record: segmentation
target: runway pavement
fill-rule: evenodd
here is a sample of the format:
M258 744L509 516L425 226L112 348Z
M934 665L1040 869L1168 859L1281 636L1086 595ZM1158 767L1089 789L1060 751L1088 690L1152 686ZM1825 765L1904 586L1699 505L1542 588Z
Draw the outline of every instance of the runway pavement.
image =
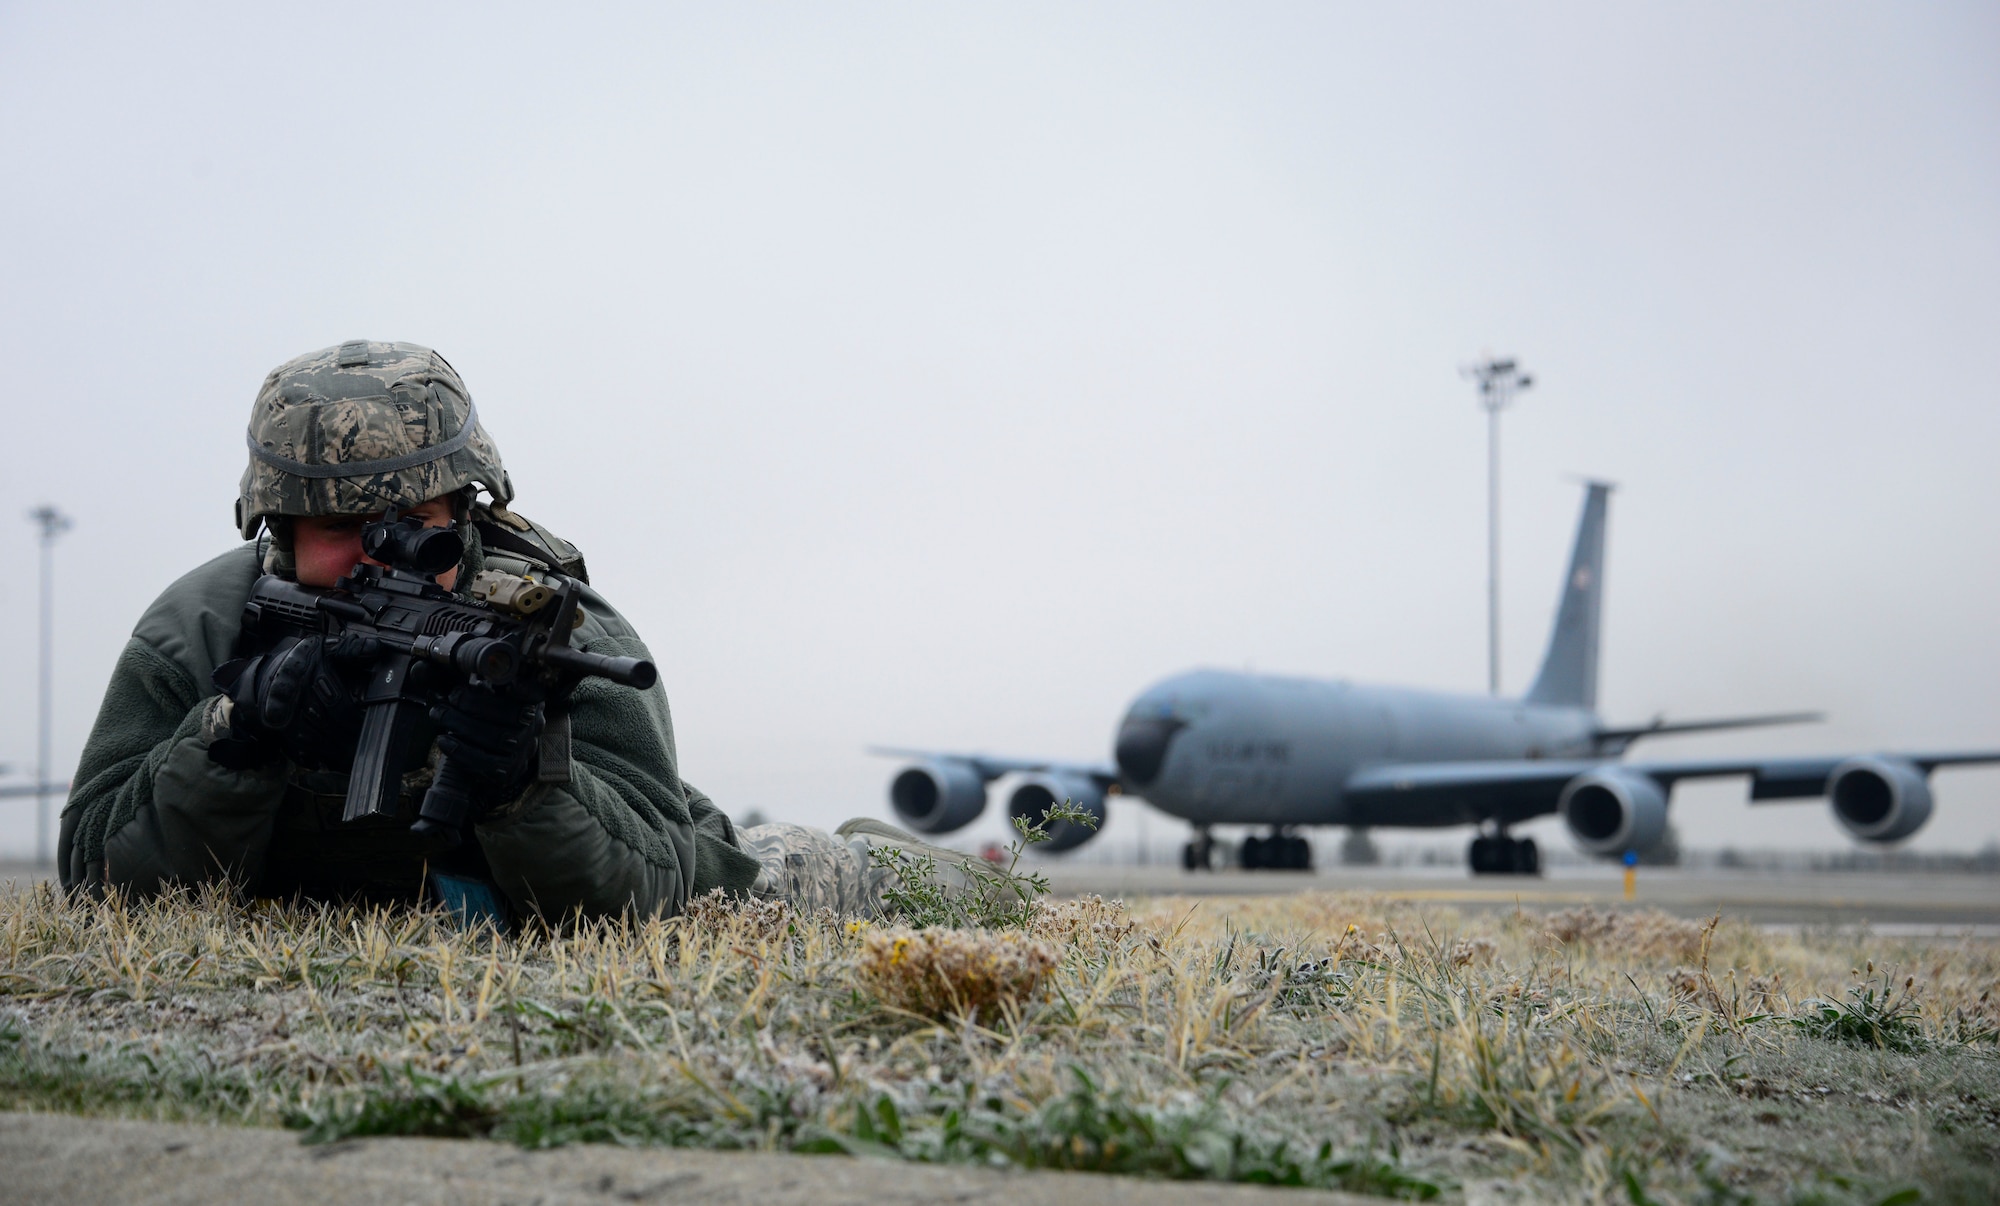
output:
M1959 932L1969 926L1981 936L2000 937L2000 875L1872 872L1734 871L1643 868L1638 871L1636 904L1684 916L1708 916L1719 910L1729 917L1776 925L1868 925L1900 932ZM1305 891L1353 891L1468 910L1527 908L1547 911L1585 904L1623 905L1621 867L1562 869L1541 877L1474 877L1465 871L1335 867L1309 873L1223 871L1196 873L1165 867L1067 865L1050 861L1037 866L1061 895L1096 893L1109 897L1256 895Z
M13 887L24 886L55 878L53 866L24 861L0 861L0 892Z
M2000 875L1965 873L1735 871L1640 868L1636 904L1690 917L1706 917L1719 909L1727 916L1769 925L1868 925L1882 932L1961 934L2000 938ZM1473 877L1459 869L1326 868L1314 873L1225 871L1194 874L1175 868L1068 864L1049 859L1036 867L1061 895L1099 894L1112 897L1263 895L1304 891L1355 891L1467 910L1527 908L1551 911L1583 904L1622 905L1622 872L1618 867L1562 868L1537 878ZM0 864L0 889L49 878L49 872L24 863Z

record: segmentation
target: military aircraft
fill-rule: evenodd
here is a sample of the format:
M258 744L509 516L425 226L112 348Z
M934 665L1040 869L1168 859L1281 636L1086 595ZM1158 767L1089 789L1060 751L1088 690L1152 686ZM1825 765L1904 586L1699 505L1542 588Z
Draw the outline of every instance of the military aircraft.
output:
M1614 858L1645 851L1665 835L1670 791L1680 779L1747 776L1753 802L1826 797L1839 824L1858 841L1884 845L1909 837L1927 822L1934 805L1928 775L1939 766L2000 761L2000 751L1673 761L1621 761L1628 748L1642 738L1819 719L1812 713L1614 726L1601 722L1595 711L1608 484L1589 482L1552 635L1534 684L1519 700L1214 670L1185 672L1148 688L1130 706L1115 736L1115 766L893 749L872 752L916 759L892 778L889 801L904 825L940 835L969 825L984 811L989 783L1017 775L1006 805L1011 818L1039 818L1063 800L1099 818L1098 828L1057 821L1045 850L1073 849L1101 831L1108 795L1134 794L1195 827L1182 859L1189 870L1211 868L1217 848L1209 829L1220 824L1270 826L1268 835L1244 840L1239 861L1249 869L1310 869L1311 847L1295 830L1310 826L1397 827L1480 826L1467 857L1474 874L1537 874L1540 860L1534 839L1510 837L1510 826L1558 813L1575 844L1590 854Z

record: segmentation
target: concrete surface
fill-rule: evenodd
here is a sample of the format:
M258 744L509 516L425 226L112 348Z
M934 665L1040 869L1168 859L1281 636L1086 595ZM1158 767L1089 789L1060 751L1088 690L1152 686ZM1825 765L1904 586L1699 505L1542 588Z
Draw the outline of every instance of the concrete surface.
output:
M838 1157L580 1146L533 1152L483 1140L365 1139L305 1148L294 1133L270 1130L78 1119L64 1116L0 1113L0 1203L117 1203L121 1206L254 1202L262 1206L336 1206L410 1203L587 1204L633 1202L742 1204L761 1206L877 1206L945 1202L1045 1206L1081 1201L1112 1206L1190 1206L1198 1202L1248 1206L1360 1206L1375 1199L1312 1191L1150 1181L1089 1175L918 1165Z
M1954 934L1959 928L2000 926L2000 875L1861 872L1688 871L1676 868L1639 868L1636 904L1683 916L1705 917L1720 909L1725 916L1765 924L1891 926L1904 933L1920 927ZM1465 871L1334 867L1310 873L1221 871L1197 873L1166 867L1068 865L1049 860L1036 865L1060 895L1096 893L1109 897L1256 895L1305 891L1354 891L1472 911L1521 908L1549 911L1585 904L1622 905L1622 869L1614 867L1559 870L1542 877L1473 877Z
M0 860L0 890L56 879L53 864L38 864L31 861Z
M1720 909L1726 916L1774 926L1867 924L1883 933L2000 936L2000 875L1967 873L1833 872L1640 868L1636 904L1690 917L1706 917ZM1096 893L1111 897L1267 895L1303 891L1356 891L1474 911L1521 908L1549 911L1585 904L1622 905L1622 871L1616 867L1559 868L1540 878L1473 877L1462 869L1325 868L1313 873L1223 871L1194 874L1175 867L1077 864L1048 859L1035 864L1061 895ZM50 877L47 871L26 863L0 863L0 890Z

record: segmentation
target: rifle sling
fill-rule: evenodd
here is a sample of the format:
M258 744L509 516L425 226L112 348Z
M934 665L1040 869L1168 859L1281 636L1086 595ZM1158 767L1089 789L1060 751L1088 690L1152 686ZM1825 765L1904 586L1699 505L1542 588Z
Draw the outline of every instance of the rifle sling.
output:
M484 546L525 557L547 569L563 572L559 558L552 551L517 533L491 521L475 520L474 524Z
M541 783L566 784L572 779L571 724L567 711L552 710L538 739L536 780ZM514 531L490 521L476 520L475 525L484 546L526 557L541 566L561 572L560 562L553 553Z
M544 728L538 739L538 765L536 780L541 783L564 784L571 781L571 721L567 711L555 711L547 716Z

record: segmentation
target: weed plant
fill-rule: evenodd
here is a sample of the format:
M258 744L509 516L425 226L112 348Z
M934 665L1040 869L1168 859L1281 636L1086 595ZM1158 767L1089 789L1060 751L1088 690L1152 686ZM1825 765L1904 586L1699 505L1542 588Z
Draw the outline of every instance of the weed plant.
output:
M1921 1050L1924 1040L1920 1014L1913 999L1914 977L1907 977L1899 989L1885 971L1878 982L1866 982L1848 989L1844 1001L1808 1000L1788 1021L1802 1031L1821 1038L1903 1052Z
M939 868L935 855L888 844L874 847L870 853L874 863L890 872L889 885L883 892L884 902L902 924L915 929L1020 929L1032 924L1040 900L1050 892L1049 880L1038 872L1021 870L1021 860L1028 849L1052 839L1051 827L1064 822L1095 830L1098 818L1067 800L1049 806L1040 818L1013 817L1016 836L1006 849L1004 866L979 858L951 868Z
M932 961L952 992L920 1009L866 967L890 928L712 895L673 919L586 921L511 935L458 929L441 913L239 901L213 888L135 903L71 901L44 887L0 896L0 1108L292 1126L311 1142L365 1134L479 1135L531 1146L603 1142L832 1153L1336 1188L1387 1196L1483 1201L1735 1202L1990 1201L2000 1194L2000 953L1991 942L1885 939L1847 932L1779 936L1718 918L1702 924L1631 911L1461 917L1441 909L1328 892L1228 901L1025 900L1010 927L959 931L962 944L1047 953L1034 982L979 998L968 974Z

